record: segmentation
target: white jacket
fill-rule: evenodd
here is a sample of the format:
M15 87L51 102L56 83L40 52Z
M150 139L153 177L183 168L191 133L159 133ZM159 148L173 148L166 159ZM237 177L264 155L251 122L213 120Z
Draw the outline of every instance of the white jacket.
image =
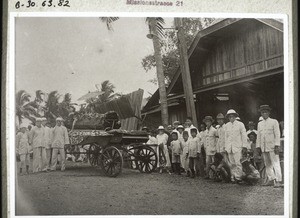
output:
M233 123L229 122L225 124L225 150L229 153L236 153L241 152L241 151L243 147L247 148L247 138L246 131L245 127L243 123L235 120Z
M57 148L61 149L64 148L64 145L69 144L69 138L67 130L67 128L63 126L55 126L52 131L52 148Z
M258 123L258 132L256 146L261 148L262 152L266 152L273 151L275 146L280 146L280 131L278 121L274 119L270 118L267 119L262 121Z
M31 144L33 148L44 147L45 147L45 132L43 127L40 127L34 126L30 132L30 144Z

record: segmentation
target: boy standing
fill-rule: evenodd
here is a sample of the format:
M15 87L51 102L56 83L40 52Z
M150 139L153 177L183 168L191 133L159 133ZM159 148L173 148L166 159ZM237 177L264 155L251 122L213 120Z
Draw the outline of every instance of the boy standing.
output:
M26 167L26 174L30 173L29 172L29 167L30 157L29 153L30 151L29 138L28 134L26 130L26 126L23 124L21 124L20 127L20 133L19 131L16 137L16 151L20 158L21 163L20 164L20 173L22 176L22 171L23 167L25 172L25 165Z
M214 162L214 156L217 150L216 148L217 138L217 133L216 129L212 126L213 121L214 121L212 117L210 116L206 116L203 120L203 121L206 125L206 129L204 137L204 146L206 153L206 172L205 179L209 179L209 171L211 163Z
M189 166L191 173L192 173L191 178L195 178L195 169L197 165L197 162L199 162L199 160L201 152L201 145L200 140L197 136L197 130L195 127L190 129L191 137L189 138L188 145L188 151L186 154L186 155L189 159Z
M182 166L185 170L187 174L186 176L188 177L190 176L189 163L189 159L186 155L188 152L188 142L189 136L187 131L184 131L182 135L183 135L183 137L180 141L183 149L182 153L183 153L181 158L181 162Z
M176 173L179 175L181 175L180 162L180 156L182 153L182 147L180 141L179 141L177 132L172 132L171 134L172 140L170 145L172 152L172 163L174 164L175 172Z
M157 140L157 142L159 150L159 163L160 173L162 173L163 168L164 164L169 173L169 169L171 166L169 154L168 148L167 144L169 136L165 133L165 130L163 126L159 126L158 131L158 135L156 136Z

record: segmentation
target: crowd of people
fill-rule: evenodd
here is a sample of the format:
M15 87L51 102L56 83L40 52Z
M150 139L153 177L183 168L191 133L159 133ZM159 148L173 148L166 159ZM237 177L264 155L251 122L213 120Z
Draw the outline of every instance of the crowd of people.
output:
M156 130L149 131L146 126L142 129L149 132L149 139L147 144L157 144L158 162L158 168L160 173L167 172L171 174L180 174L185 171L187 177L194 178L197 176L220 182L221 181L242 184L260 184L266 186L283 187L282 172L280 164L280 157L282 148L280 140L283 136L283 122L281 122L281 130L277 120L270 118L270 113L271 109L269 105L261 105L259 110L261 115L255 130L255 122L251 121L248 124L248 128L247 132L245 126L241 121L238 114L235 110L230 109L225 116L221 113L216 116L216 124L212 116L205 116L203 122L200 126L200 131L192 124L192 120L189 116L182 126L179 121L176 121L165 129L162 125Z
M20 165L19 172L21 175L29 173L29 169L30 157L32 153L32 173L55 171L57 166L58 161L58 157L60 157L61 170L64 171L65 169L65 145L69 143L69 138L67 128L63 124L63 119L59 117L56 120L56 125L52 128L50 124L46 118L37 118L36 121L35 126L27 125L21 124L18 132L16 136L16 147L17 159L20 160Z
M252 120L248 124L248 132L239 118L239 114L234 110L230 108L225 116L221 113L216 116L216 124L213 116L205 116L199 130L192 124L192 119L188 117L183 125L178 120L166 128L159 126L157 130L149 131L146 127L142 129L149 132L149 139L147 144L153 145L157 145L158 167L160 173L167 172L171 174L180 174L185 173L187 177L194 178L198 176L216 181L221 181L241 184L245 183L252 184L260 183L267 186L283 187L282 172L280 164L280 141L283 136L283 121L281 124L281 130L277 120L270 118L270 114L271 108L267 105L261 105L260 110L261 116L255 129L256 124ZM32 155L32 173L55 171L57 166L59 156L60 169L64 172L66 158L65 149L65 145L70 144L67 128L64 126L63 119L59 117L56 120L56 125L52 127L46 118L37 118L34 127L21 124L18 132L16 136L16 146L17 158L20 162L20 167L19 171L20 175L29 173L30 156Z

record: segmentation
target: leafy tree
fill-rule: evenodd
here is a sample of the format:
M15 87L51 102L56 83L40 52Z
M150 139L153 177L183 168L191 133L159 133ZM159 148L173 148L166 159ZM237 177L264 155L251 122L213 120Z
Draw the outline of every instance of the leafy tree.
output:
M16 97L16 117L19 125L20 124L22 123L22 119L26 118L30 120L31 122L35 123L35 118L39 116L37 112L37 108L35 106L30 100L31 96L24 90L21 90L17 92Z
M149 26L149 28L152 34L152 39L154 50L154 56L152 61L154 61L156 70L158 88L159 90L161 106L161 115L162 123L164 126L168 125L168 110L167 101L166 90L165 77L163 69L163 63L162 59L160 41L164 35L164 31L163 27L164 23L164 19L159 17L148 17L147 19L146 17L146 22ZM119 19L118 17L102 17L104 18L100 18L102 22L106 23L108 29L111 29L111 23Z
M177 35L175 29L169 29L165 31L164 40L160 40L160 44L162 56L163 68L166 83L169 84L179 66L180 61L179 58L179 53ZM186 18L183 20L184 24L183 27L188 48L191 45L197 33L201 30L209 26L218 21L217 19L211 18ZM143 58L141 63L146 72L151 70L157 66L155 61L154 54L149 54ZM148 81L157 84L157 77Z

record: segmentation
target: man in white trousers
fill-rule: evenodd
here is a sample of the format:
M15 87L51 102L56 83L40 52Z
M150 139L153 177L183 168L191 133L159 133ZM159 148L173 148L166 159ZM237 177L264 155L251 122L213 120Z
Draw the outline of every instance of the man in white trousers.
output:
M247 139L246 130L244 124L241 122L236 120L236 119L239 115L238 114L235 110L231 109L226 113L226 118L228 118L229 122L225 124L225 149L228 155L228 157L230 165L232 175L231 176L231 180L234 184L235 182L239 183L243 183L242 182L241 178L243 173L242 169L242 165L240 161L241 157L242 157L242 153L247 152Z
M34 126L30 132L30 144L32 145L33 151L33 173L40 172L40 171L47 172L46 164L46 160L45 141L45 134L44 129L42 126L42 120L41 118L37 118L36 121L36 126Z
M55 171L56 169L58 157L58 153L60 154L61 158L60 163L61 161L61 171L64 171L65 169L65 151L64 146L67 144L69 144L69 139L67 130L65 126L62 126L62 123L63 119L59 117L59 118L56 119L56 125L53 129L52 132L52 146L51 144L52 150L51 169L51 171Z
M51 152L51 141L52 135L51 131L52 131L48 122L46 118L42 118L43 122L42 120L42 126L44 127L45 135L45 143L46 159L46 166L47 170L50 170Z
M258 123L258 131L256 147L262 154L265 166L266 166L266 173L268 178L268 182L263 185L270 186L274 185L275 188L282 186L281 181L282 183L282 176L279 157L280 137L280 131L278 121L269 117L271 109L269 105L260 105L260 112L263 119L262 121Z

